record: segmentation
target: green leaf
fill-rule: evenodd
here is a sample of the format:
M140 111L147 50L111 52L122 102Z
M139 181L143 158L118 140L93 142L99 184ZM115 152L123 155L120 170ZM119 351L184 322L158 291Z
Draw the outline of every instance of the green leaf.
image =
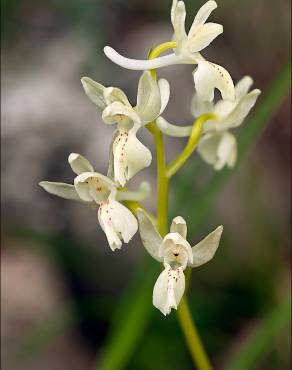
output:
M113 324L112 329L109 334L107 344L103 351L103 359L101 363L97 360L95 370L118 370L125 369L134 354L136 347L145 331L148 324L151 319L152 309L152 293L151 289L159 272L159 264L148 263L142 262L141 268L137 271L136 275L124 295L117 309L116 315L113 319Z

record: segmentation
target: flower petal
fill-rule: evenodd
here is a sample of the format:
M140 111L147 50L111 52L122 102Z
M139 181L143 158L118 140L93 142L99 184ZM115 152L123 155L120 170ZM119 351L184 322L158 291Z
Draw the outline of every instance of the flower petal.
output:
M180 216L178 216L174 218L171 225L170 230L171 233L179 233L185 240L187 236L187 228L186 221Z
M139 80L138 88L137 101L137 105L134 110L137 112L143 123L147 123L155 119L159 114L161 107L160 89L159 88L156 80L151 75L150 71L145 71L141 76Z
M106 234L110 247L113 251L116 249L120 249L122 245L121 240L127 243L129 242L138 230L138 224L136 219L129 209L120 203L114 200L109 200L101 204L98 214L98 218L101 226L103 230Z
M168 259L169 257L173 258L172 251L177 248L180 247L185 251L184 255L179 257L179 260L184 269L188 262L191 263L193 262L193 258L191 246L183 236L177 232L170 232L165 236L159 249L159 255L160 257L164 257L164 261L166 257L166 254Z
M195 70L193 75L194 77L195 87L200 99L211 102L214 98L214 89L216 88L220 90L223 99L234 100L235 96L234 84L230 75L223 67L207 61L200 61L198 64L198 68Z
M220 240L223 230L223 226L221 225L208 235L201 241L193 247L192 246L193 256L193 262L192 267L197 267L202 265L211 260L215 254L216 251L219 245Z
M184 293L185 287L185 277L183 272L180 268L176 270L172 270L169 265L165 264L165 268L163 272L159 276L155 284L153 291L153 305L161 311L165 315L169 314L172 308L176 309Z
M92 172L94 171L93 167L87 159L81 155L76 153L71 153L68 158L68 161L74 173L75 173L78 175L84 172Z
M39 183L40 186L49 193L60 197L66 199L76 200L80 201L81 200L76 191L74 185L64 183L56 182L43 181Z
M128 180L129 180L137 173L150 165L152 158L150 150L139 141L136 136L135 132L129 132L121 131L119 136L117 136L113 145L114 163L114 175L115 181L124 186Z
M214 166L215 170L221 170L226 164L228 167L232 167L235 165L237 157L237 142L235 136L229 133L230 132L225 132L219 144L217 152L217 160Z
M104 49L105 55L114 63L124 68L132 70L147 70L165 67L167 66L179 64L193 64L197 62L193 59L183 57L183 56L172 53L164 56L149 60L149 59L146 60L132 59L124 57L111 47L107 46Z
M139 226L139 230L142 242L145 248L151 256L155 259L160 262L164 261L162 260L164 259L159 256L159 248L161 244L163 239L162 238L155 227L145 211L143 209L139 208L138 210L137 208L137 215Z
M118 129L114 131L110 145L109 154L109 162L108 166L107 177L114 181L114 162L113 147L115 140L119 134L120 134Z
M169 101L170 95L170 86L167 80L165 79L160 79L158 82L158 84L160 92L161 106L160 110L159 115L162 114L166 107Z
M126 106L131 107L131 105L125 93L120 89L116 87L109 87L104 89L104 96L106 103L106 105L109 105L115 102L119 102Z
M205 101L200 98L197 92L196 91L193 95L191 103L191 112L194 118L195 117L196 118L205 113L208 113L213 112L214 106L213 102Z
M235 86L235 91L236 99L239 99L248 93L249 90L253 83L253 79L249 76L245 76L240 80L239 80Z
M218 36L222 33L223 33L223 26L219 24L213 23L207 23L202 26L200 26L197 28L195 33L191 36L189 34L187 43L189 51L193 53L196 52L200 51L206 47Z
M198 152L204 161L209 164L213 165L216 163L217 157L217 152L220 141L222 138L222 134L218 133L208 133L201 137L201 138L198 145Z
M185 5L183 1L181 1L173 0L173 2L171 10L171 19L174 30L175 36L176 41L179 43L187 37L185 29L185 22L186 14Z
M256 89L255 89L249 93L241 98L235 106L233 110L225 117L224 118L220 124L220 128L223 130L232 127L238 127L243 121L255 104L257 99L261 92L260 90Z
M123 125L124 128L128 127L128 129L132 128L134 123L138 124L142 123L138 115L132 107L129 107L119 102L114 102L108 106L103 110L102 114L102 118L106 124L113 124L117 123Z
M193 22L188 35L189 37L193 37L193 36L196 32L198 27L202 26L206 21L210 15L213 10L217 8L217 4L216 2L211 0L212 1L207 1L199 10L196 15Z
M221 170L226 164L230 167L234 166L236 159L237 146L236 139L233 135L228 132L217 132L215 133L209 133L203 136L199 143L198 147L198 151L202 158L209 164L213 165L215 170Z
M162 117L161 116L157 118L156 123L159 129L165 134L170 136L179 137L187 137L191 134L193 126L192 125L184 126L177 126L170 123Z
M77 192L79 196L83 201L90 202L94 201L98 203L106 200L111 194L115 194L116 190L116 185L107 177L103 175L96 172L84 172L77 176L74 180L74 185Z
M103 110L106 106L106 104L103 93L104 93L105 87L88 77L82 77L81 81L86 94L92 102L98 106L99 108Z

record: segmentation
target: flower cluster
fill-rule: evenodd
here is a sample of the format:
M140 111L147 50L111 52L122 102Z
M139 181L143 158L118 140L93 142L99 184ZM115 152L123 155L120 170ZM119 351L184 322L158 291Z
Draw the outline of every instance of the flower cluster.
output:
M128 243L139 229L143 245L152 257L164 265L164 269L157 279L153 292L153 304L165 315L169 314L172 308L177 308L185 289L185 281L184 270L188 267L197 267L212 259L218 247L224 226L218 227L192 248L186 239L187 229L185 220L180 216L174 218L168 234L157 231L154 218L139 206L132 212L128 206L129 202L139 202L145 199L150 193L149 183L143 182L137 191L129 191L126 187L131 179L139 172L151 164L152 156L150 151L137 137L138 131L146 127L150 130L150 123L158 131L170 136L196 138L188 144L188 157L196 147L201 158L217 170L221 170L224 166L233 167L237 156L237 144L235 136L228 131L233 128L238 127L254 105L260 92L257 88L249 92L252 82L250 76L245 76L235 86L229 73L221 66L206 60L201 53L213 40L223 32L223 26L216 23L207 23L208 18L217 5L213 0L207 1L199 10L189 31L185 30L186 11L184 1L173 0L171 11L171 18L174 34L172 42L161 44L165 46L163 50L173 49L170 54L143 60L135 60L124 57L107 45L104 49L105 55L115 63L125 68L143 71L139 80L136 105L132 105L124 92L117 87L106 87L88 77L83 77L81 81L86 94L97 107L105 124L116 125L111 142L107 177L96 172L90 162L79 154L73 153L69 155L68 161L76 176L73 184L43 181L39 184L47 191L62 198L83 201L97 211L97 218L112 250L120 249L123 242ZM156 80L156 75L152 70L176 64L192 64L196 66L193 73L194 93L191 102L191 112L196 120L193 125L179 126L166 121L161 115L167 107L170 95L170 85L166 79ZM222 99L215 101L215 88L220 91ZM202 129L193 131L199 121L204 123ZM189 158L184 158L181 165Z

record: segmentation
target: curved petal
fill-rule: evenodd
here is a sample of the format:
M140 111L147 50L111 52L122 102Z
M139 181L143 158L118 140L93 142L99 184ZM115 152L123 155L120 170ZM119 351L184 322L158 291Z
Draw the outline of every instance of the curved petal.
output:
M195 117L196 118L205 113L209 113L213 112L214 108L214 105L212 101L211 102L202 100L197 93L196 91L193 95L191 103L191 112L194 118Z
M172 308L176 309L184 293L185 287L185 277L183 272L180 268L173 271L169 265L165 264L165 268L163 272L159 276L154 286L153 293L153 305L161 311L165 315L170 313Z
M74 185L64 183L56 182L43 181L39 183L40 186L49 193L53 195L55 195L65 199L76 200L80 201L81 200L76 191Z
M192 125L184 126L180 126L174 125L170 123L162 117L161 116L157 118L156 123L159 129L165 134L170 136L179 137L187 137L191 134L193 126Z
M191 36L189 34L187 43L189 51L193 53L196 52L200 51L206 47L217 37L222 33L223 33L223 26L219 24L213 23L207 23L202 26L200 26L197 28L195 33Z
M193 75L194 77L195 87L200 99L211 102L214 98L214 89L216 88L220 90L223 99L234 100L235 96L234 84L230 75L223 67L207 61L200 61L198 64L198 68L194 71Z
M233 167L235 164L237 157L237 145L236 138L231 134L227 132L225 132L219 144L217 152L217 160L215 164L214 165L214 169L216 170L220 170L226 165L229 167Z
M166 107L169 101L170 95L170 86L167 80L165 79L160 79L158 82L158 84L160 92L161 106L160 110L159 115L162 114Z
M113 251L116 249L120 249L122 245L122 239L126 244L130 241L137 231L138 229L138 224L136 219L132 213L124 206L118 202L114 200L109 200L101 204L98 213L98 218L101 226L107 237L110 247Z
M234 108L222 121L220 125L221 129L225 129L231 127L238 127L243 121L255 104L257 99L261 92L260 90L256 89L255 89L249 93L241 98L237 103Z
M123 126L127 126L130 130L131 127L132 129L133 123L141 124L141 121L138 115L132 107L129 107L119 102L114 102L108 106L103 110L102 114L102 118L106 124L113 124L117 123L119 124L123 124Z
M114 131L110 145L109 154L109 162L108 166L107 177L114 181L114 163L113 146L115 141L118 135L120 134L118 129Z
M116 185L107 177L103 175L96 172L84 172L76 177L74 180L74 185L77 192L79 196L83 201L90 202L94 201L98 203L105 201L110 195L116 193Z
M114 63L124 68L132 70L147 70L165 67L167 66L179 64L194 64L198 62L193 58L186 58L183 56L173 53L153 59L147 60L131 59L123 56L111 47L107 46L104 49L105 55Z
M75 173L78 175L84 172L92 172L94 171L93 167L89 161L84 157L81 155L77 153L71 153L68 158L68 161L74 173Z
M137 173L151 164L152 156L150 150L140 142L137 138L135 133L121 131L119 135L115 140L113 145L114 165L114 175L115 181L124 186L128 180L129 180Z
M102 110L106 107L106 103L104 98L104 94L105 87L88 77L81 77L81 82L85 91L86 94L92 102L98 106Z
M193 260L192 267L197 267L202 265L211 260L215 254L216 251L219 245L220 240L223 230L223 226L221 225L208 235L201 241L193 247L192 248L193 256Z
M222 130L223 128L225 131L226 127L223 127L222 122L227 116L231 113L238 103L235 99L234 101L228 100L219 100L214 106L214 112L218 118L218 122L217 126L218 131Z
M207 1L199 10L196 15L193 22L188 35L189 37L193 37L193 36L196 32L198 27L202 26L206 21L210 15L213 10L217 8L217 4L216 2L211 0L212 1Z
M209 133L204 135L200 141L198 147L198 152L205 161L209 164L213 165L215 170L220 170L226 165L233 167L236 161L237 153L237 144L236 139L233 135L228 132L217 132L215 133Z
M222 134L220 133L208 133L203 136L200 140L198 146L198 152L204 161L209 164L213 165L216 163L217 159L217 152L219 144L222 138Z
M186 14L185 5L183 1L181 1L173 0L173 2L171 10L171 19L174 30L175 36L176 41L179 43L181 42L187 37L185 29L185 22Z
M137 209L137 215L139 226L139 230L142 242L145 248L152 257L158 261L161 262L163 261L163 258L159 256L159 248L161 244L163 239L162 238L155 227L145 211L141 209Z
M235 86L235 91L236 99L239 99L248 93L249 90L253 83L253 79L249 76L245 76L237 82Z
M134 110L137 112L143 123L147 123L151 121L156 118L159 114L161 107L161 103L160 90L156 80L151 75L150 71L145 71L141 76L139 80L138 88L137 101L137 105Z
M119 102L126 106L131 107L131 105L125 93L120 89L116 87L109 87L104 89L104 96L106 103L106 105L109 105L115 102Z
M180 216L178 216L174 218L171 225L170 230L171 233L179 233L185 240L187 236L187 228L186 221Z

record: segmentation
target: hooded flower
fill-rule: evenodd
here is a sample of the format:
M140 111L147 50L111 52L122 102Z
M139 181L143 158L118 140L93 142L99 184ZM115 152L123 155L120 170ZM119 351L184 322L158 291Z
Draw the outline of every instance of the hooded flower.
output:
M132 107L127 97L123 91L114 87L105 87L87 77L83 77L81 81L87 95L102 111L102 118L106 124L117 124L117 130L114 135L111 147L111 159L109 176L112 176L115 181L122 186L138 172L144 168L150 165L152 158L151 152L138 139L136 135L139 128L156 119L164 110L168 102L170 93L168 82L164 78L157 82L151 75L149 71L145 71L140 78L138 87L137 102L136 106Z
M199 10L188 33L185 31L185 23L186 13L184 1L173 0L171 11L171 20L174 31L174 40L177 44L174 53L150 60L135 60L123 57L108 45L104 49L106 56L115 63L127 69L140 70L144 70L163 67L176 64L196 64L198 65L194 73L194 81L197 90L202 99L212 101L215 88L219 89L223 99L234 100L234 87L232 79L229 73L222 67L216 64L206 61L200 53L206 47L219 35L223 32L223 26L216 23L205 23L213 10L217 8L217 3L212 0L206 2Z
M129 210L117 200L127 200L125 199L138 200L143 199L149 190L145 183L142 184L140 193L119 192L115 183L109 178L99 173L95 172L92 166L87 159L80 155L72 152L69 156L68 161L73 171L77 175L74 180L74 185L63 183L43 181L39 184L49 193L67 199L79 200L94 206L98 204L98 219L102 229L105 233L110 247L113 251L121 248L123 240L127 244L137 231L138 227L137 220Z
M192 112L195 117L207 112L215 114L217 120L205 122L204 133L198 145L198 151L202 158L208 163L214 166L215 170L220 170L226 165L229 167L233 167L236 161L237 155L237 142L235 136L228 131L231 129L240 126L249 112L255 104L261 90L255 89L248 93L253 82L250 76L245 76L235 86L235 101L220 100L216 104L203 102L197 93L194 94L192 102Z
M214 231L193 247L186 241L187 232L187 228L185 220L179 216L173 219L169 233L163 238L160 235L145 212L140 208L137 213L141 238L144 246L152 257L164 265L164 269L159 276L155 284L153 292L153 305L161 311L165 315L169 314L172 308L176 309L184 293L185 287L185 280L184 271L187 266L194 267L198 267L212 259L218 247L223 229L223 226L217 227Z

